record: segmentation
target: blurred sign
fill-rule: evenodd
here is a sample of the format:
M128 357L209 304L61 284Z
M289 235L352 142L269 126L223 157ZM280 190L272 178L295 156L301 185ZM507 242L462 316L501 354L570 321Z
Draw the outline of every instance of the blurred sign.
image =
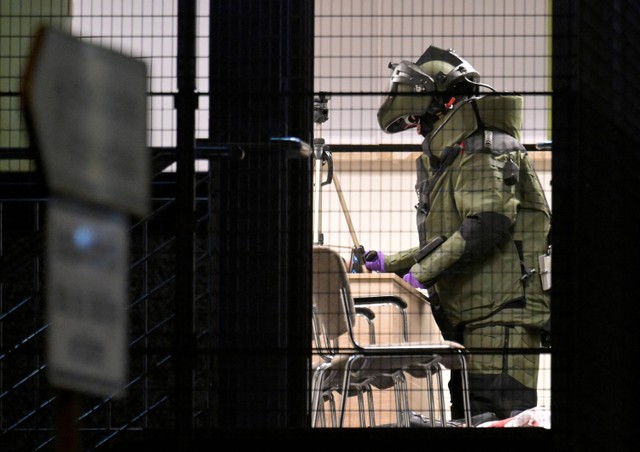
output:
M127 317L129 228L128 219L123 213L97 207L89 208L87 204L54 198L50 203L47 218L48 266L46 274L48 331L47 336L48 376L52 385L108 396L122 390L126 382L127 358Z
M83 199L140 215L147 213L149 208L149 157L146 142L146 93L147 71L143 62L80 40L62 32L51 29L43 28L38 35L24 80L23 93L33 138L39 151L40 162L49 187L53 192Z
M52 196L47 213L47 258L46 285L48 378L55 386L107 396L122 395L126 380L128 348L127 331L129 230L128 214L145 215L150 209L150 160L146 143L146 65L140 61L82 41L60 31L44 28L39 31L26 73L22 90L31 138L38 151L39 165Z

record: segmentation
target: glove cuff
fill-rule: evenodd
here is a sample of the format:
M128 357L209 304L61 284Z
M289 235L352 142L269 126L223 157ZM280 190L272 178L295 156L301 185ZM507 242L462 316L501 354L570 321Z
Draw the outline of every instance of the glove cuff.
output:
M404 275L403 280L407 282L412 286L415 288L423 289L426 287L409 271L408 273Z

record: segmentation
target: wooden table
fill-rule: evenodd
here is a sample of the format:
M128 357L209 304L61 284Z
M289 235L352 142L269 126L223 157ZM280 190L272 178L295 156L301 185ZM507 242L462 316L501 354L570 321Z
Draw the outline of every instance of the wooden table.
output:
M356 273L348 275L353 298L384 295L394 295L403 300L407 305L408 327L408 342L438 342L443 341L442 334L434 319L427 296L395 274L391 273ZM399 313L393 309L388 307L375 313L381 317L376 320L376 325L380 325L379 331L378 342L397 342L400 329L400 321Z

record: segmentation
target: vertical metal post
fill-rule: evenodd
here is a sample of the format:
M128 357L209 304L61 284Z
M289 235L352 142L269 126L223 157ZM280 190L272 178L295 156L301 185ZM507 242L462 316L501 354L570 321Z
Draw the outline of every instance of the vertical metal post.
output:
M216 254L214 258L218 271L214 274L215 344L216 376L212 415L216 426L223 429L307 427L308 364L310 344L311 294L311 159L292 157L296 146L284 138L298 138L306 144L310 142L312 121L313 1L210 0L210 118L209 138L213 144L241 144L247 155L240 161L226 159L218 161L215 173L216 209L214 213Z
M313 243L319 245L324 245L324 240L322 229L322 186L331 183L332 165L329 148L326 144L322 134L322 124L328 120L328 99L331 97L321 92L319 95L314 97L314 116L315 130L313 142L314 160L314 194L313 199L314 203L313 210ZM326 160L329 172L326 181L323 181L322 168Z
M176 271L174 343L175 348L173 356L175 373L175 421L177 436L185 450L189 450L193 435L193 380L195 357L194 317L195 269L195 168L194 164L195 128L195 111L197 107L197 96L195 90L195 54L196 0L178 0L178 35L177 76L178 92L175 98L175 107L177 111L177 183L176 206Z

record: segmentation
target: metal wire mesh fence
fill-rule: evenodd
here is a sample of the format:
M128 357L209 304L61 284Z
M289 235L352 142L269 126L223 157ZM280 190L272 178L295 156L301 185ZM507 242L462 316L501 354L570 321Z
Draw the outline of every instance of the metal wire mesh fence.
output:
M60 436L61 393L47 383L45 296L46 271L45 217L49 194L39 172L20 107L20 84L36 30L41 25L60 27L82 40L144 61L149 71L147 90L148 114L147 134L152 171L152 214L132 221L129 278L128 382L122 393L107 397L82 396L73 401L84 448L108 447L136 431L148 437L165 432L211 432L218 428L286 426L300 399L305 412L309 402L307 369L293 379L287 353L299 356L303 366L309 365L311 308L298 300L287 305L300 291L310 298L310 286L295 286L293 269L308 266L312 237L318 237L350 259L354 234L345 221L345 204L362 245L393 251L415 244L415 158L422 152L414 134L384 134L375 115L389 88L389 62L415 61L429 45L456 49L480 71L483 82L503 92L523 94L525 102L522 138L551 201L550 122L550 2L331 1L297 2L235 2L124 0L1 1L0 148L0 441L15 446L13 451L49 448ZM264 157L310 151L301 143L280 141L290 134L308 143L321 136L331 148L336 180L342 181L343 200L333 185L323 188L321 210L312 194L310 158L292 164ZM538 391L540 405L551 408L550 354L543 354ZM311 122L315 94L329 93L328 120L320 126ZM242 367L258 362L282 371L254 378ZM179 151L190 144L194 175L181 173ZM308 13L309 36L301 36L295 17ZM275 330L264 330L263 319L277 317ZM290 58L270 61L273 46ZM242 27L256 27L262 35L249 33L242 39ZM254 385L261 378L275 384L265 390ZM306 73L300 59L313 61L313 73ZM247 268L253 261L265 269L253 275ZM186 184L192 192L191 199L179 197ZM312 209L320 214L319 223L311 225ZM308 410L298 422L310 426ZM240 339L241 346L227 347L230 341Z

